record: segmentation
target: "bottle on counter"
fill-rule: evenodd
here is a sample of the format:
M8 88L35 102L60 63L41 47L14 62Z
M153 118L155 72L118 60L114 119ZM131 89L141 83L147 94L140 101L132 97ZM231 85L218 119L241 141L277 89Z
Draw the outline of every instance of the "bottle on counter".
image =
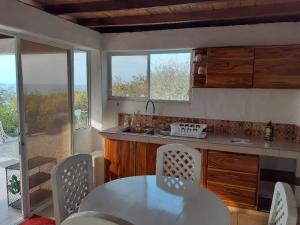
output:
M273 139L273 133L274 129L272 123L272 121L268 121L270 122L266 125L265 129L264 138L266 141L272 141Z
M125 115L124 121L124 125L123 123L124 127L129 127L130 125L130 119L128 115Z

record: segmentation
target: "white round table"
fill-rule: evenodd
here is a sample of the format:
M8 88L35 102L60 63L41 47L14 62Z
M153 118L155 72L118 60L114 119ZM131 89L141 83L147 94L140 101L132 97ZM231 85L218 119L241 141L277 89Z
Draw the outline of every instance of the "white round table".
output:
M109 214L123 219L136 225L152 225L156 224L163 225L230 225L230 214L228 209L222 201L211 192L204 188L197 185L193 185L181 182L177 179L168 177L150 176L138 176L119 179L102 185L97 187L89 194L83 200L78 211L96 211Z

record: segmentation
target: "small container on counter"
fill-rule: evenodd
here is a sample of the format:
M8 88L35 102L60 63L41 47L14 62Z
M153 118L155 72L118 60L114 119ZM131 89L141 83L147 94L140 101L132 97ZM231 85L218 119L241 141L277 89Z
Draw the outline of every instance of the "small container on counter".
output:
M272 123L272 121L268 121L270 122L266 125L265 129L264 138L266 141L272 141L273 139L274 129Z

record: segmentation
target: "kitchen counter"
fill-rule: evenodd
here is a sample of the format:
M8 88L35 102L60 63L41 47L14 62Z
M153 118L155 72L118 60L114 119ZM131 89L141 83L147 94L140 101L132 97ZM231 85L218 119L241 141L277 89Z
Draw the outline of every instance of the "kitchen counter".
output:
M300 159L300 143L293 142L289 141L283 141L275 140L271 142L267 142L261 139L257 138L249 137L226 135L218 135L208 134L205 139L189 138L183 137L165 136L158 134L152 134L130 133L121 131L123 127L112 127L114 128L107 129L100 132L103 137L111 139L132 141L141 142L161 144L180 143L195 148L206 149L230 152L258 155L270 156L288 158ZM234 143L231 141L235 138L248 139L250 143Z

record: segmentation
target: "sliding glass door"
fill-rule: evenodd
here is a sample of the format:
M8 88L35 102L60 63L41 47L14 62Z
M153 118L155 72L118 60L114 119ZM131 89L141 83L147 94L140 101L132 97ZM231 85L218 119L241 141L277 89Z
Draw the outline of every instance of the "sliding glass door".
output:
M69 63L68 50L46 45L23 40L20 40L20 54L22 78L24 117L24 126L23 131L26 154L23 155L27 160L26 170L24 176L27 180L23 183L25 192L28 193L27 197L30 207L30 213L35 212L35 210L47 207L51 202L52 197L50 179L50 172L54 165L71 153L71 109Z
M17 87L16 58L15 49L16 51L15 42L15 38L0 34L0 225L15 224L22 219L21 204L21 177L19 151L19 120ZM19 168L15 170L11 170L11 168Z

